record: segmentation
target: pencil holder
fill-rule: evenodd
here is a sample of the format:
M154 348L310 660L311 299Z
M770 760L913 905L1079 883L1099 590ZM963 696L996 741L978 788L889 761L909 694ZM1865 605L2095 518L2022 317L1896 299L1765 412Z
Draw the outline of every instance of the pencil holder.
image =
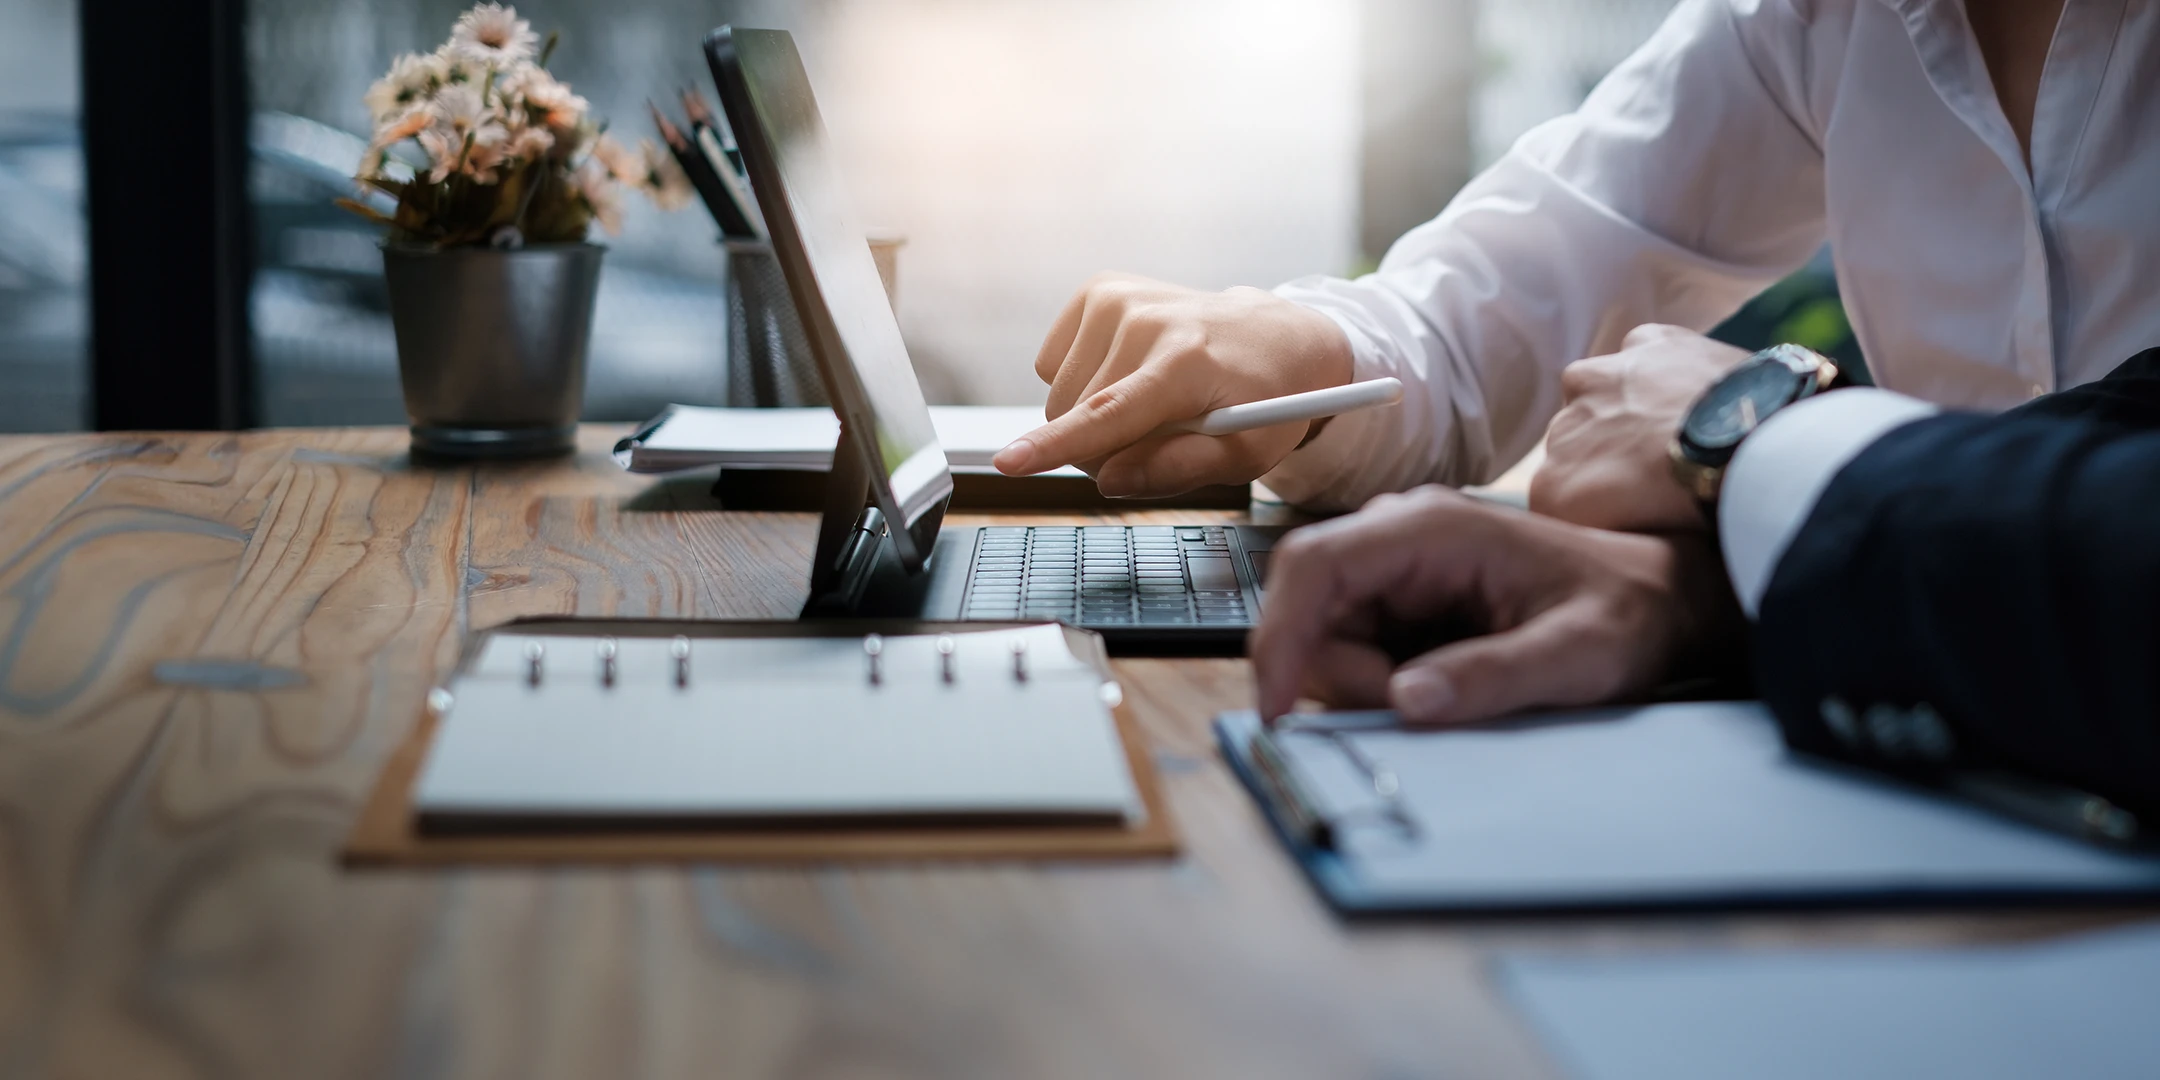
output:
M726 284L728 316L727 373L727 403L738 408L819 405L828 403L804 329L792 300L780 265L769 243L763 241L729 240L725 241L728 269Z
M726 283L728 312L727 405L738 407L816 406L830 404L778 258L767 240L724 240L729 270ZM889 304L896 301L896 258L902 239L888 235L874 235L868 240Z

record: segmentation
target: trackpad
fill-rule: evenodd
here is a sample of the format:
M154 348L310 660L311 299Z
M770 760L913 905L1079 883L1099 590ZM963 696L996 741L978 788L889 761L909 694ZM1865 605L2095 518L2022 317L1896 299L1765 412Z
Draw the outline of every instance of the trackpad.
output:
M1196 591L1237 591L1240 586L1231 561L1228 557L1190 557L1186 560L1192 583L1191 587Z

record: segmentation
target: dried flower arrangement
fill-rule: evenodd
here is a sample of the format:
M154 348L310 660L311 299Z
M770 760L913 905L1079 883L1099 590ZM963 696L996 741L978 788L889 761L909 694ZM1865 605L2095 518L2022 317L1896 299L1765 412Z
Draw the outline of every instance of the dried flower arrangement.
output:
M545 70L558 39L551 33L544 47L514 8L490 2L477 5L458 19L448 41L433 53L402 55L364 97L376 130L355 179L396 199L395 214L385 215L352 199L339 200L339 205L388 227L391 243L432 248L468 246L521 247L528 243L581 242L595 220L612 235L621 227L620 185L639 188L665 210L685 206L692 193L688 180L668 153L644 139L634 152L615 140L589 115L588 102ZM405 144L417 146L422 159L407 162L392 151Z

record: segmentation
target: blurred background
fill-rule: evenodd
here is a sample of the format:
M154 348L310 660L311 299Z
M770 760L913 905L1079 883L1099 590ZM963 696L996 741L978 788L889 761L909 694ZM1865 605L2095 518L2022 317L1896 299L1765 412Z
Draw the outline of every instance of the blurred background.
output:
M652 135L644 102L709 84L697 45L705 29L729 21L795 31L864 221L907 237L899 262L899 314L912 354L933 403L1024 404L1044 397L1031 365L1042 333L1062 302L1094 271L1115 268L1211 288L1367 270L1398 234L1435 213L1460 184L1534 124L1566 110L1660 23L1671 0L547 0L517 6L539 31L563 33L552 67L629 138ZM248 419L263 426L403 423L392 338L373 229L330 205L359 159L367 121L360 95L397 54L439 44L463 0L255 0L238 9L244 46L249 254L245 304ZM82 114L82 0L0 0L0 431L70 430L93 424ZM702 209L667 215L631 199L624 233L612 239L597 314L587 398L589 420L642 420L670 401L725 404L723 259ZM1825 262L1818 260L1720 330L1741 345L1793 339L1855 359ZM142 123L171 123L145 100Z

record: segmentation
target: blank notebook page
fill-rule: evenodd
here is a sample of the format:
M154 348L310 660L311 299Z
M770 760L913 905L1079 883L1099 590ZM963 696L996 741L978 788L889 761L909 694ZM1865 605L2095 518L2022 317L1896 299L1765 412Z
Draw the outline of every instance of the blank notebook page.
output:
M613 686L601 678L600 638L498 634L456 683L416 789L416 809L437 818L765 818L923 815L1137 820L1144 815L1098 671L1072 653L1059 626L954 633L953 679L945 680L935 635L886 637L874 685L861 638L707 638L692 642L688 686L678 685L670 638L620 638ZM528 644L544 648L540 684L529 680ZM1014 641L1024 644L1025 679L1014 674Z

